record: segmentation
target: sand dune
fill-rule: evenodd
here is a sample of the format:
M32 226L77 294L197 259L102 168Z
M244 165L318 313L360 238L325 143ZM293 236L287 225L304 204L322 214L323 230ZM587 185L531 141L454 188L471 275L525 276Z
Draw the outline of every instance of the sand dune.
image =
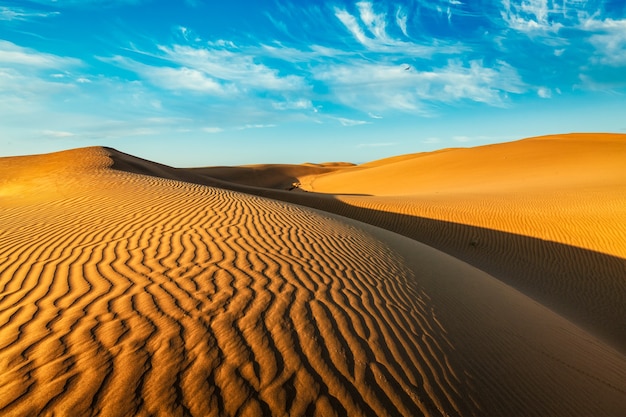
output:
M482 227L566 244L626 258L626 229L623 225L626 212L626 135L606 135L577 134L534 138L515 142L463 149L457 149L417 155L413 158L374 163L371 167L316 177L304 189L335 194L368 194L378 196L403 196L399 198L380 199L380 204L385 210Z
M626 247L626 171L623 167L626 160L626 135L598 134L574 134L534 138L508 143L395 157L312 178L303 188L323 193L292 194L270 190L238 189L326 210L382 227L436 247L486 271L588 329L626 353Z
M230 167L217 167L195 168L187 169L187 171L209 177L221 180L249 186L282 189L292 189L295 183L300 183L304 179L353 167L353 164L345 163L337 163L315 164L308 163L303 165L269 164L244 166Z
M196 172L159 165L105 148L89 148L46 155L0 159L0 415L40 415L391 415L620 415L626 407L626 356L586 331L482 271L412 239L347 218L291 204L204 185L222 184ZM347 207L353 215L357 207L310 193L281 193Z
M524 191L536 192L542 190L553 192L563 187L595 187L601 184L611 187L626 182L626 172L622 169L626 156L626 135L614 134L568 134L533 138L510 142L470 148L444 149L440 151L395 157L362 165L355 169L318 176L310 182L308 190L336 194L368 194L380 196L415 195L435 193L474 194L479 191L485 193L499 191L519 192Z

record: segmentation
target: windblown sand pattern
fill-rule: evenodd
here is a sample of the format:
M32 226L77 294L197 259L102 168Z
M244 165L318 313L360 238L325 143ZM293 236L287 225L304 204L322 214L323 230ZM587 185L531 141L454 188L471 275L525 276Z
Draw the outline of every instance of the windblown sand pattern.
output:
M346 414L411 414L460 413L472 404L460 396L468 390L465 374L450 369L438 335L442 333L410 271L399 256L357 228L297 207L201 186L111 171L99 173L84 173L83 182L61 190L67 196L3 210L2 218L1 379L2 392L0 411L10 415L64 414L81 415L177 415ZM103 151L95 149L67 155L68 159L95 160L94 169L106 168L107 158ZM61 173L55 181L71 181Z
M0 159L0 414L12 416L51 415L161 416L332 415L619 415L626 407L626 357L587 332L483 272L413 240L356 221L286 203L171 179L181 174L198 183L201 178L99 147L39 156Z

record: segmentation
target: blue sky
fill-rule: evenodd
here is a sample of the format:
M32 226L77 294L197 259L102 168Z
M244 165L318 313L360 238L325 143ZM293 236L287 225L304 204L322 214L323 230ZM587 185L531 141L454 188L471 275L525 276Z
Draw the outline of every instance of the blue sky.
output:
M200 0L64 0L0 1L0 155L32 154L99 144L174 166L228 165L252 163L293 163L341 160L361 162L399 154L507 141L535 135L581 131L626 132L626 2L622 0L597 1L497 0L370 1Z

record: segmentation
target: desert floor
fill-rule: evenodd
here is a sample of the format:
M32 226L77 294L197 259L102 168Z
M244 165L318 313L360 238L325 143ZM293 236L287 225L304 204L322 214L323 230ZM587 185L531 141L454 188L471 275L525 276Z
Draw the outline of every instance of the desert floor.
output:
M0 415L15 416L254 416L263 415L376 416L626 416L626 135L574 134L533 138L501 144L400 156L359 165L342 163L175 169L100 146L42 155L0 158Z

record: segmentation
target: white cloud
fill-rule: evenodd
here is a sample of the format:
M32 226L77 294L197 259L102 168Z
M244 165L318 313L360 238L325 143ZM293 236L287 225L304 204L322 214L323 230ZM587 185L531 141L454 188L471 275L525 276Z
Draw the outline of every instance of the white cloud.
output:
M620 20L607 19L605 20L595 20L589 19L582 24L582 28L593 33L589 38L589 42L593 45L596 51L596 55L594 58L595 63L611 66L619 66L626 65L626 19Z
M312 109L313 107L312 102L308 99L299 99L299 100L276 102L271 105L278 110L297 110Z
M41 98L73 89L73 85L68 83L49 81L35 74L25 72L10 68L0 68L0 93L9 94L15 98L27 98L25 97L36 98L39 96ZM7 96L3 96L4 101Z
M136 67L140 73L154 84L166 89L176 91L183 90L208 94L218 95L222 95L226 93L225 88L218 82L200 71L184 67L182 68L160 67L143 66L141 67Z
M458 44L453 45L441 42L429 45L415 43L393 38L386 31L388 17L386 13L376 13L372 2L358 2L357 6L359 10L358 18L344 9L335 8L335 15L352 36L356 40L370 52L416 56L424 58L437 54L454 54L462 52L466 49ZM398 10L395 19L402 32L407 36L407 29L406 25L408 17L404 12ZM372 36L367 36L366 31Z
M267 50L263 45L241 48L228 41L218 41L198 46L179 45L165 46L157 46L156 52L146 52L142 50L132 49L138 58L132 59L123 55L98 59L134 72L139 76L139 81L173 93L171 96L165 96L164 110L172 103L177 107L190 108L192 102L200 103L204 106L210 105L216 115L223 112L236 101L242 104L237 111L239 119L255 122L265 120L269 117L279 117L276 111L288 111L292 114L313 109L313 104L310 97L312 88L305 77L293 74L291 67L286 74L264 63L262 52ZM235 117L228 117L232 128ZM150 64L143 60L142 57L150 57ZM186 99L184 103L179 102L184 94Z
M375 38L388 43L390 40L386 31L386 16L383 14L378 14L374 12L372 3L363 1L356 3L360 13L361 22L362 21L369 31Z
M60 69L82 65L81 61L75 58L63 57L51 54L39 52L29 48L25 48L8 41L0 40L0 65L5 66L18 66L25 67L30 70L37 69Z
M23 47L8 41L0 40L0 91L3 101L13 103L14 110L21 109L25 111L50 97L66 92L74 92L76 87L75 77L71 75L71 70L77 67L83 66L82 61L74 58L63 57ZM50 70L62 72L54 72L50 74Z
M45 136L57 138L64 138L73 137L76 135L73 133L65 131L45 130L41 133Z
M149 1L150 0L64 0L60 1L56 0L31 0L32 2L37 3L43 4L49 6L51 2L57 7L93 7L95 6L100 7L105 6L109 7L125 5L134 5L142 3Z
M557 4L548 0L523 0L519 1L513 0L502 0L502 5L501 16L510 28L522 32L530 33L543 32L557 32L563 25L550 17L555 14L562 14L563 10L558 8Z
M372 123L370 122L359 120L350 119L341 117L331 117L334 119L338 121L343 126L349 127L350 126L354 126L368 124Z
M237 130L258 129L273 128L277 126L276 124L264 124L258 123L260 124L246 124L242 126L237 127Z
M188 92L201 93L210 95L223 96L227 94L234 94L237 92L235 86L225 84L216 79L211 77L204 72L196 69L185 67L153 66L144 64L128 58L120 56L116 56L111 58L99 58L102 60L132 71L140 75L143 79L160 88L177 92Z
M306 84L301 77L294 75L281 75L278 70L269 67L263 64L255 62L255 57L241 52L237 50L209 48L197 48L181 45L175 45L171 47L162 47L158 48L165 54L161 57L177 65L186 67L201 72L206 76L223 82L232 83L238 87L285 92L299 90L305 88Z
M366 36L356 19L356 18L346 11L344 10L338 9L334 12L336 16L359 42L364 45L369 45L370 41Z
M204 130L202 131L213 134L219 133L224 131L224 129L219 127L206 127L201 129Z
M546 87L539 87L537 91L538 96L542 98L551 98L552 96L552 90Z
M408 31L407 27L408 15L403 9L399 7L396 12L396 22L398 26L401 30L404 35L408 37Z
M33 18L44 18L59 15L59 12L42 12L27 10L23 8L0 6L0 21L25 21L29 20Z
M364 61L355 61L341 65L321 67L314 76L328 85L337 99L343 104L366 111L379 111L393 109L412 112L425 112L425 102L441 102L452 103L464 100L480 102L492 105L503 105L508 93L522 93L527 88L514 68L503 62L496 62L494 66L488 68L480 61L473 61L465 65L457 61L449 61L446 66L428 71L407 70L401 65L375 64Z

